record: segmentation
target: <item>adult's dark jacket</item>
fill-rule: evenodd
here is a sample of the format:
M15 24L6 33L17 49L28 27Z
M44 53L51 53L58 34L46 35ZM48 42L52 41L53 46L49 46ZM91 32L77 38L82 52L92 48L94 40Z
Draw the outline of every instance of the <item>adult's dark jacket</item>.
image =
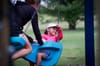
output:
M11 16L10 20L11 19L10 21L11 25L10 23L11 31L10 35L13 36L17 36L22 33L24 33L23 30L24 25L26 25L31 19L31 22L34 34L35 34L36 39L37 39L39 44L42 45L43 43L41 38L41 34L38 26L38 15L36 9L35 11L35 7L34 9L30 4L23 2L18 1L16 4L17 5L12 6L11 10L10 11L10 16L11 14L10 18ZM33 41L32 38L27 35L26 35L28 38L31 43Z

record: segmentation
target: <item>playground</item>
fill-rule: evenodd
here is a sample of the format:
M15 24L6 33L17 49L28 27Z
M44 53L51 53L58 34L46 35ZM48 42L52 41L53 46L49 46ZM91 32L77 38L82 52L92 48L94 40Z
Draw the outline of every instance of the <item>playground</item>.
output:
M74 65L72 66L77 65L84 65L85 63L85 43L84 36L85 38L84 34L85 36L84 31L84 22L83 21L77 24L77 29L76 30L72 30L72 31L67 29L66 26L68 26L66 22L60 22L61 27L62 26L64 33L64 37L62 41L61 42L63 46L63 51L59 61L57 64L57 66L61 66ZM23 59L20 59L14 62L14 66L28 66L28 62L27 61ZM30 26L26 32L31 36L34 37L34 34L33 36L31 28ZM41 32L42 34L44 32L44 28L46 24L40 24Z
M68 18L68 20L70 23L69 22L70 28L68 26L67 22L60 21L60 23L58 19L59 26L60 25L61 25L63 29L64 33L64 37L62 41L61 42L63 46L63 51L59 60L59 61L56 66L86 66L84 65L88 63L89 62L85 62L89 59L86 58L87 57L89 54L85 57L85 53L87 54L87 50L85 46L85 45L88 47L87 43L86 45L85 42L85 40L87 41L85 37L87 34L88 36L87 32L85 36L85 32L85 27L87 24L86 22L86 25L84 25L85 23L83 18L83 21L78 21L80 22L75 23L73 22L76 22L76 19L72 19L73 24L71 24L71 22ZM28 66L28 62L23 59L20 59L16 61L15 60L14 65L16 66L20 65L18 66L24 66L22 65L26 66L24 65ZM45 25L48 23L41 23L39 24L40 26L41 33L43 33L45 29ZM32 30L30 28L32 27L29 27L29 29L27 29L26 33L34 38L34 35L32 35ZM54 21L52 22L56 22L53 20L53 16L51 19ZM46 22L51 22L48 20L46 20ZM75 24L76 24L76 28L75 29ZM59 19L59 15L58 13L58 17ZM44 13L46 11L45 9ZM63 20L63 19L64 18L60 19ZM90 43L89 44L91 47ZM92 46L93 48L93 43ZM93 61L93 56L92 59ZM47 16L46 18L48 18ZM74 24L74 26L72 25ZM85 51L86 49L86 53ZM86 61L84 60L86 59Z
M89 5L88 6L89 1L85 2L85 17L84 14L84 8L83 4L84 2L83 0L79 1L69 1L66 3L67 0L63 0L60 4L60 0L53 3L53 1L51 0L51 2L47 1L46 1L50 6L52 2L52 6L46 7L42 9L40 13L43 15L45 13L49 15L45 17L46 19L47 18L51 16L52 18L45 21L39 21L39 25L41 33L44 33L45 28L48 23L55 22L59 24L62 27L63 31L64 38L60 42L55 42L52 43L52 41L47 43L46 42L44 43L42 42L37 44L37 42L36 42L34 43L33 41L33 39L30 47L32 46L32 52L30 53L28 55L32 54L34 51L33 48L36 44L36 46L38 46L38 50L34 53L33 54L36 54L34 57L35 57L35 60L38 52L40 50L44 50L46 49L51 52L50 57L51 58L41 60L43 61L45 60L45 63L40 62L42 63L39 65L47 63L47 61L52 60L51 64L49 61L49 65L52 66L52 65L59 66L91 66L95 66L95 62L97 62L98 56L97 58L96 52L98 52L97 41L96 41L98 34L97 36L96 29L96 22L93 18L93 6L92 8L93 2ZM20 50L23 46L24 48L26 43L27 46L27 44L24 39L21 38L21 41L19 36L10 37L11 41L12 48L10 47L7 48L10 55L11 56L15 50L16 53L17 49ZM32 55L28 57L26 56L15 61L14 62L14 66L29 66L29 61L31 60L25 60L32 57ZM31 25L29 25L27 24L24 29L25 30L24 32L30 36L34 38L40 36L41 39L40 33L38 34L39 31L38 30L36 34L34 37ZM11 13L12 15L10 16L17 16L17 15L16 11L15 14ZM61 10L58 9L59 5L61 5ZM10 58L9 57L9 62L13 63L10 60L12 59ZM32 16L32 20L34 17L34 13ZM19 40L14 39L17 37ZM55 7L54 8L50 8L53 7L53 6L55 5ZM54 17L56 17L57 18L53 20ZM52 44L54 43L56 44L56 46ZM13 51L10 51L10 49L13 49ZM92 11L88 13L87 11ZM42 18L40 19L44 20L44 18ZM37 45L39 44L42 45L42 46ZM55 58L53 61L52 59L55 57ZM18 47L16 46L13 45L18 45ZM54 65L52 62L54 62L55 61ZM10 5L14 5L12 4L10 3ZM22 28L25 26L21 26ZM55 28L57 28L56 30L59 28L57 27ZM80 3L77 5L75 4ZM10 32L13 34L15 33ZM64 7L68 6L67 7L67 8ZM21 23L20 20L19 23ZM2 22L1 25L3 25ZM24 35L21 36L24 37ZM28 45L30 45L29 42ZM33 46L33 43L35 44ZM74 7L72 6L75 5ZM89 8L91 9L86 9ZM80 17L82 16L83 18ZM79 20L78 22L76 21ZM59 44L58 46L57 43ZM52 16L51 14L52 12ZM41 17L40 15L39 17ZM12 18L11 20L13 20ZM29 22L28 20L27 22ZM7 36L6 38L8 38ZM58 37L57 39L59 39ZM39 40L37 41L39 42ZM2 42L1 44L3 44ZM63 49L62 47L63 45ZM95 49L95 53L94 51ZM22 54L24 54L23 52ZM8 61L8 59L6 60ZM57 63L56 62L57 59ZM6 63L8 64L10 63ZM0 65L2 66L2 64ZM45 9L46 8L48 9ZM64 8L66 9L63 9ZM83 9L80 9L81 8ZM55 13L57 14L54 14ZM48 45L49 44L51 45ZM56 54L53 54L54 53ZM57 55L57 58L56 57Z

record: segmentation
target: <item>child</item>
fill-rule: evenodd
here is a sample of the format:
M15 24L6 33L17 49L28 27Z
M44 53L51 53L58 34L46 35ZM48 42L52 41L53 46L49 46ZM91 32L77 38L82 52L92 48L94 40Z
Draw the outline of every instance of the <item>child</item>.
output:
M61 40L63 37L63 33L62 29L59 25L52 23L50 23L47 27L44 33L43 35L42 33L42 39L45 41L52 41L56 42ZM42 50L44 51L40 51L38 54L36 66L40 66L40 64L42 60L43 59L47 57L50 53L46 50Z
M56 42L62 39L63 37L63 33L62 28L58 25L54 23L52 23L48 24L48 25L44 33L43 35L42 33L42 39L48 41L56 41Z

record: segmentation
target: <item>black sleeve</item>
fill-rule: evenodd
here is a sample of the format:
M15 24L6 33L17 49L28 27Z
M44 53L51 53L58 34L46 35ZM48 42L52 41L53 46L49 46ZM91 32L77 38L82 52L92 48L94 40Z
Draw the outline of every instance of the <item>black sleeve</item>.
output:
M43 43L41 35L38 24L38 16L36 12L35 14L32 18L32 26L35 36L38 41L38 42L41 46Z

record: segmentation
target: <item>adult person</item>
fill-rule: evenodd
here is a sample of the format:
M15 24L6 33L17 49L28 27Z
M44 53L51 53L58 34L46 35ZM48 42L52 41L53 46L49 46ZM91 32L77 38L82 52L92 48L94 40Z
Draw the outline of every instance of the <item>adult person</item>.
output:
M13 54L12 59L15 60L19 58L23 57L28 54L32 51L32 48L30 43L33 42L33 39L24 33L23 30L24 25L25 25L31 20L32 27L37 40L38 40L38 42L41 46L43 44L40 31L38 25L38 14L37 13L39 6L41 0L26 0L26 2L19 1L18 0L14 6L13 10L11 14L12 14L11 19L11 25L10 23L11 30L11 34L10 32L11 36L19 36L23 38L26 42L25 46L20 50Z

